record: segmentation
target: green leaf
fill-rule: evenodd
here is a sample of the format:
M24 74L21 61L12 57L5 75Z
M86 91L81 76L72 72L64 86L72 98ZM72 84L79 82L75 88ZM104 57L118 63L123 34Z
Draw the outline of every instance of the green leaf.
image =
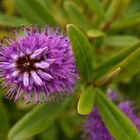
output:
M120 29L127 28L131 26L133 26L140 23L140 13L136 13L134 14L120 18L113 23L111 27L113 29Z
M103 39L105 45L110 46L117 47L121 46L119 47L126 46L132 46L139 42L139 39L137 37L126 35L117 35L113 36L108 36L104 37L104 41Z
M81 75L81 79L82 78L86 81L90 81L93 68L93 49L89 42L88 41L84 33L83 33L74 25L71 24L67 25L67 32L71 43L75 58L78 69Z
M66 117L65 120L63 117L60 121L60 126L64 134L69 138L73 138L74 136L74 131L72 131L73 129L73 125L72 127L70 123L73 123L71 121L71 117L69 121L68 122Z
M117 67L116 69L110 72L109 72L101 77L98 81L96 81L95 85L98 86L105 86L109 84L117 77L121 70L121 67Z
M88 114L92 111L95 98L95 92L93 90L93 86L90 86L86 89L84 89L83 93L81 93L80 99L79 99L77 108L78 112L78 113L83 114Z
M88 27L89 24L87 23L86 19L83 14L78 11L78 7L75 3L70 1L66 1L64 4L64 8L67 14L70 19L70 23L72 23L76 25L82 29L83 31L87 31Z
M66 99L61 103L53 103L42 105L36 107L28 113L17 123L15 125L10 131L8 136L9 140L23 140L40 133L44 131L50 127L61 114L63 112L70 102L71 97Z
M58 136L59 138L58 134L59 136L57 127L54 123L54 125L52 125L49 129L39 136L39 140L58 140Z
M4 105L1 99L0 100L0 126L1 124L0 131L0 140L7 140L7 134L9 130L10 126L9 121L8 114Z
M67 14L64 9L59 9L56 14L55 17L56 21L57 19L57 24L58 22L60 26L61 24L62 28L64 26L65 28L66 24L70 23L69 22L69 16L68 18Z
M16 27L21 25L24 24L24 25L28 25L28 22L22 18L14 17L15 16L10 16L3 14L0 13L0 25L6 27L6 26L9 27Z
M140 60L139 62L140 54L140 48L136 50L132 53L125 59L116 66L117 67L121 67L121 71L116 80L119 81L132 76L140 71Z
M94 81L97 81L101 77L111 70L113 71L113 68L120 67L122 66L118 65L121 61L125 60L129 55L140 47L140 43L139 43L135 45L124 49L125 50L121 51L117 54L104 61L93 70Z
M90 29L89 31L88 29L87 36L88 36L92 38L96 38L100 37L105 36L105 33L97 29Z
M104 20L105 18L105 13L100 1L98 0L84 0L84 2L88 5L91 10L97 14L98 14L99 17Z
M120 81L125 79L131 76L133 76L133 75L138 73L139 71L140 73L140 68L139 70L140 64L140 60L139 62L140 54L140 48L137 49L130 53L127 57L123 59L117 64L112 67L110 67L110 68L106 73L109 73L109 71L115 71L115 69L119 68L120 66L121 70L115 80L116 81ZM101 76L95 83L95 85L97 81L99 84L98 80L99 81L101 82L99 83L104 83L104 80L102 82L100 79L104 79L104 77L104 76ZM108 74L104 74L106 75ZM103 78L100 78L102 77L103 77ZM109 79L110 81L110 78Z
M107 16L110 20L114 20L115 19L121 14L123 6L122 8L123 4L123 1L125 0L113 0L110 5L107 12Z
M41 6L43 6L47 9L52 13L54 8L55 4L54 0L40 0L42 1L38 0L37 1L43 5Z
M98 90L97 93L98 91L96 98L96 105L99 111L101 116L109 131L115 139L116 140L140 140L140 135L137 129L132 122L133 121L130 121L128 117L119 110L102 92Z
M110 72L106 72L109 73L104 75L106 76L101 76L96 82L95 80L95 85L100 85L100 86L105 84L109 82L108 81L110 82L112 79L112 78L115 79L115 82L116 81L120 81L128 78L129 77L130 77L138 73L139 71L140 73L140 68L139 70L140 64L140 60L139 62L140 54L140 48L137 49L130 54L124 59L110 70L108 71L113 71L113 73L112 73ZM119 74L117 73L119 72L115 70L118 68L121 68L121 72L120 70ZM116 78L116 73L118 74L117 75L117 76ZM115 75L115 78L114 78L114 74L113 76L114 73ZM114 71L115 72L116 72L115 74Z
M38 0L37 0L46 10L50 12L51 16L52 14L57 23L58 24L63 27L64 26L66 26L67 22L67 21L68 15L67 17L66 13L63 8L58 8L58 5L57 7L55 1L51 0L40 0L42 1Z
M29 22L39 24L47 24L45 23L51 24L55 24L55 21L51 14L36 0L14 0L15 2L16 8L20 13L20 14L26 18Z

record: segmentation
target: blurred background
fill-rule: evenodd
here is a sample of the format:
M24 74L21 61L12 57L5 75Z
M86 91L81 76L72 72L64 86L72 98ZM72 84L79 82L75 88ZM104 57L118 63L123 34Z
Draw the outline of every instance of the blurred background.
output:
M87 36L95 51L95 56L93 56L93 60L96 65L112 56L117 53L122 49L136 44L139 42L140 32L140 0L0 0L0 39L4 36L12 37L13 33L10 31L14 28L18 28L24 25L36 24L40 27L47 24L48 25L58 26L61 28L65 29L67 24L73 23L80 28ZM77 114L76 108L77 102L80 94L80 90L82 90L82 83L78 83L76 87L74 97L68 97L70 100L69 104L66 109L57 112L57 107L63 100L56 102L60 102L56 105L54 103L46 105L47 106L45 109L40 105L43 111L35 117L31 117L28 123L24 124L23 121L25 115L29 115L36 106L31 104L25 105L22 99L15 103L4 98L4 94L6 93L6 89L4 90L0 89L0 140L7 140L8 134L11 128L18 122L22 121L23 125L16 128L13 133L18 136L10 140L19 140L23 139L28 140L78 140L82 139L83 135L82 125L84 121L85 117ZM139 108L140 104L140 96L139 92L140 78L140 74L136 75L118 83L111 84L109 88L111 88L125 96L124 97L134 101ZM45 128L43 125L43 120L45 123ZM41 122L40 125L36 122Z

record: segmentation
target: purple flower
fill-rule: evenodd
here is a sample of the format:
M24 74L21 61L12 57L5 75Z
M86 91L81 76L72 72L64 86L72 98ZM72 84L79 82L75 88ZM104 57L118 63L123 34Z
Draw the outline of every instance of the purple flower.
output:
M106 127L96 107L94 107L93 111L88 115L87 116L86 121L83 127L84 127L85 134L85 138L87 138L84 140L114 140L113 138ZM126 102L122 102L118 103L118 107L128 116L135 125L140 132L140 118L135 114L134 113L134 109L132 105L129 101L124 101ZM113 95L113 93L110 94ZM113 98L115 96L114 94Z
M94 107L93 111L88 115L87 116L86 121L84 125L85 140L112 140L112 138L105 125L104 126L104 122L103 122L101 117L100 116L98 111L96 107Z
M107 96L108 96L110 100L115 101L118 97L118 96L117 92L115 92L111 89L109 88L107 91Z
M78 77L75 64L74 65L74 60L70 43L68 39L65 35L61 34L57 28L55 30L51 27L45 27L39 30L37 26L31 26L26 28L23 26L19 33L15 29L14 32L16 35L16 39L6 39L3 41L1 41L0 64L0 75L5 82L2 85L2 89L8 86L10 87L6 95L7 98L14 99L15 102L24 92L24 98L26 103L30 102L31 95L33 97L33 102L36 103L40 102L43 97L46 103L49 97L55 93L60 93L68 92L72 91L75 81Z
M140 117L139 119L135 113L134 115L134 109L132 103L128 101L124 101L126 102L120 102L118 105L118 106L131 120L135 125L140 132Z

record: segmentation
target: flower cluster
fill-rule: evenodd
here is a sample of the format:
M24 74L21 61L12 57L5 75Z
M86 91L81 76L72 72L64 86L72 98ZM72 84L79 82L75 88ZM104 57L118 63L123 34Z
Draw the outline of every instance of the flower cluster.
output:
M38 26L30 26L28 27L22 27L19 32L15 29L14 31L16 38L12 39L5 38L4 40L1 40L0 57L0 74L2 82L4 81L1 88L10 87L6 95L7 98L14 99L16 102L20 96L24 93L24 98L26 103L30 102L32 95L33 97L33 102L36 103L40 102L43 97L46 103L49 97L55 93L63 93L72 91L75 81L78 75L77 74L76 67L74 63L74 60L70 43L67 37L61 33L59 33L59 29L54 29L50 26L48 27L46 26L39 30Z
M87 116L86 121L84 125L85 134L86 140L114 140L113 138L106 127L96 107L94 107L93 111L88 115ZM128 101L124 101L126 102L122 102L118 103L118 106L120 109L122 111L128 116L135 125L140 132L140 118L138 118L138 116L134 114L134 110L132 104ZM111 91L109 91L108 95L110 96L109 98L114 100L116 95L116 94Z

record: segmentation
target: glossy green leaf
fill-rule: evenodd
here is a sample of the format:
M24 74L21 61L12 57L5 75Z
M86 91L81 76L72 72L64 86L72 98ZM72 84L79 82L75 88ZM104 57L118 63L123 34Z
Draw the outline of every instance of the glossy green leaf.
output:
M14 0L15 2L16 8L20 13L20 14L26 18L29 22L39 24L44 24L48 23L49 24L53 24L53 25L55 24L55 20L54 19L48 11L36 0Z
M105 36L105 33L97 29L91 29L87 31L87 36L92 38L96 38L100 37Z
M70 102L71 97L66 99L61 103L53 103L42 105L36 107L28 113L20 120L15 125L10 131L8 136L9 138L9 140L21 140L29 138L44 131L50 127L61 114L63 112Z
M111 28L115 29L119 29L128 28L129 27L140 23L140 13L137 13L130 15L120 18L113 23L111 27Z
M93 71L94 80L96 81L97 80L104 75L106 75L104 74L110 71L108 70L113 70L113 68L120 67L122 66L118 65L121 61L125 60L129 55L140 47L140 44L139 43L135 45L124 49L125 50L121 51L117 54L104 61L101 63L100 64L100 65L96 67Z
M25 20L23 18L13 17L15 16L10 16L3 14L0 13L0 26L2 26L7 27L5 26L10 27L17 27L24 24L24 25L28 25L29 23Z
M119 35L115 36L108 36L104 37L104 44L108 46L118 47L121 46L119 47L128 46L132 46L138 43L139 41L140 43L140 41L137 37L126 35Z
M95 93L93 89L93 86L89 86L86 90L85 88L84 90L81 94L80 98L78 102L78 106L77 107L78 113L83 114L88 114L92 111L95 98Z
M101 19L105 19L105 13L103 7L100 2L99 0L84 0L84 1L88 6L91 10L97 14L98 14L98 15Z
M82 29L84 31L86 31L88 28L88 24L85 17L78 11L78 7L74 2L70 1L66 1L64 4L64 8L67 14L70 19L70 23L72 23L76 25Z
M70 43L71 43L75 58L78 69L81 75L81 79L82 78L87 81L90 81L93 68L93 49L89 42L88 41L84 33L81 32L75 25L69 24L67 27L67 31L69 39L70 39Z
M10 127L8 114L4 105L1 99L0 100L0 127L1 125L0 130L0 140L7 140L7 134L9 130Z
M134 125L129 119L129 118L120 111L102 92L98 90L97 93L98 91L96 98L96 105L99 111L102 118L108 129L112 135L115 139L116 140L140 140L140 135L137 129Z

